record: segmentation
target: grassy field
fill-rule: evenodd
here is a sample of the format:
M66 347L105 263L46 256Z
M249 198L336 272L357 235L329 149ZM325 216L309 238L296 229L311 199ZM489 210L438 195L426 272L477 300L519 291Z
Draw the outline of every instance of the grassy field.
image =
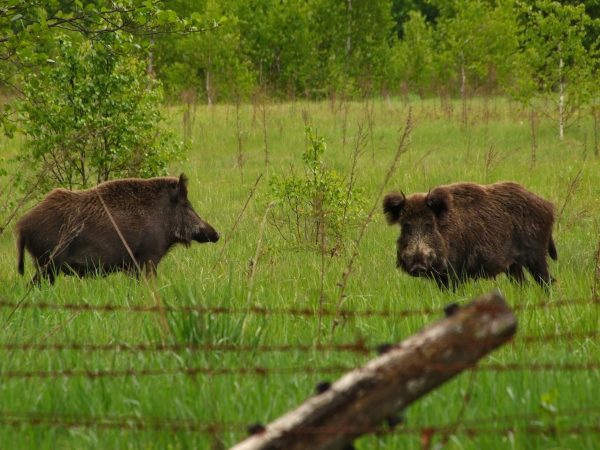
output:
M515 342L490 355L483 363L520 364L523 370L465 372L409 408L397 433L365 437L355 442L356 449L421 448L420 429L461 422L452 436L433 435L433 442L452 449L600 449L600 349L598 335L600 305L591 303L596 252L600 237L600 158L595 156L592 123L581 120L560 143L555 124L542 119L537 130L536 163L532 166L529 115L501 100L470 103L468 126L460 125L459 102L444 110L437 100L413 102L413 129L408 147L384 192L401 189L407 194L454 181L490 182L514 179L554 203L558 211L554 234L560 259L550 267L557 281L547 293L530 280L522 287L510 283L505 276L468 283L451 292L438 290L435 283L409 277L395 269L395 243L399 230L386 225L381 213L379 191L393 159L409 107L399 100L340 104L303 102L267 105L264 123L260 108L227 106L198 107L191 128L188 160L172 168L172 175L183 171L190 177L190 197L200 215L222 232L220 243L174 249L160 264L156 280L148 284L118 274L96 279L59 278L55 284L30 291L27 281L34 271L30 258L26 260L27 277L17 276L13 223L0 236L0 334L0 447L41 449L124 448L223 448L244 438L247 424L271 421L309 397L318 381L337 379L336 373L309 373L300 369L360 365L375 356L351 352L310 350L262 351L264 345L365 342L370 345L399 341L443 316L443 307L453 301L465 302L498 286L512 305L519 305L519 328ZM319 317L320 306L334 311L340 301L340 282L359 229L348 230L348 247L333 256L288 244L264 217L270 198L269 181L272 177L301 172L305 123L311 123L327 141L326 164L349 178L359 127L366 133L355 172L357 184L367 200L365 212L377 201L377 210L361 242L346 286L343 307L351 311L429 309L440 312L406 317L350 316L333 327L334 317ZM309 308L315 314L299 317L282 314L102 311L42 309L39 304L121 305L124 309L158 303L174 307L222 307ZM208 344L244 347L243 351L179 349L152 352L135 346L162 344ZM16 349L6 344L68 344L122 344L122 349ZM538 363L591 365L587 368L540 370L525 366ZM168 110L173 129L183 134L183 107ZM21 142L2 139L3 158L10 156ZM267 367L263 375L236 373L236 368ZM222 374L188 374L194 368L227 369ZM520 337L565 335L555 339L528 342ZM201 427L213 423L230 425L214 433ZM535 308L536 303L567 301L559 307ZM259 175L263 174L245 210L245 204ZM45 374L70 371L84 371L50 377ZM5 306L25 298L17 309ZM265 165L265 134L270 163Z

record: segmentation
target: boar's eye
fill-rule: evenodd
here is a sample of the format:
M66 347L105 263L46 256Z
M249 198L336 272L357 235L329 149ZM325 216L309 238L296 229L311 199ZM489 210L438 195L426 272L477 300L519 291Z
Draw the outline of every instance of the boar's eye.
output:
M409 234L410 234L412 230L411 229L411 225L407 223L403 224L402 225L402 232L408 235Z
M426 233L430 233L433 232L433 224L430 222L426 222L424 225L424 229Z

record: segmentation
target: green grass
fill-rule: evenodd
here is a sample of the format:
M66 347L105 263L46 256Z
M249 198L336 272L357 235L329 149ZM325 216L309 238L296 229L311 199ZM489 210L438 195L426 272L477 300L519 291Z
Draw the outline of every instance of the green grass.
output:
M219 244L176 248L162 261L153 287L119 274L97 279L59 278L55 284L28 292L33 265L26 259L27 277L18 277L12 224L0 237L0 299L16 302L26 295L24 303L154 305L157 299L170 306L311 308L314 316L235 314L95 312L25 308L0 308L1 343L188 344L222 344L252 346L276 344L350 343L362 339L371 344L399 341L443 316L442 307L453 301L466 301L498 286L512 305L533 305L541 301L591 299L594 280L594 254L599 242L600 192L600 159L594 156L592 124L583 120L569 130L565 142L559 142L553 122L540 123L536 165L531 168L529 115L500 99L491 102L486 114L483 101L470 104L470 125L465 129L459 123L459 103L454 104L454 117L449 117L436 100L413 103L414 127L409 148L386 190L425 191L438 184L464 180L483 182L514 180L555 203L560 214L554 232L560 259L550 267L558 282L546 293L531 281L522 287L511 284L505 277L466 283L454 292L439 291L433 282L408 277L395 269L395 242L399 229L385 225L379 206L362 242L347 285L344 307L351 310L432 308L440 313L398 317L350 317L333 328L333 317L318 317L322 283L324 308L335 309L339 299L339 282L349 260L349 251L326 259L323 272L320 253L289 247L268 223L261 241L259 232L269 199L268 178L301 170L301 155L304 149L304 118L308 118L327 142L326 162L342 174L349 175L358 125L368 128L366 104L349 103L344 146L344 109L332 108L330 102L277 104L267 107L267 131L271 165L265 168L262 121L251 105L241 107L243 172L239 169L235 106L198 107L187 162L172 168L173 175L183 171L190 177L189 194L199 214L224 234ZM0 442L13 448L217 448L220 441L227 447L245 437L244 426L256 422L267 423L311 396L316 382L337 377L331 374L283 373L260 376L233 373L215 376L177 374L117 377L8 378L1 375L10 371L117 370L183 370L200 366L214 368L359 366L374 356L335 351L237 352L213 351L42 351L0 350ZM461 426L444 448L462 449L547 448L591 449L600 447L600 433L564 429L595 426L600 422L600 374L598 368L586 370L476 372L471 383L469 373L462 374L413 405L405 413L405 428L452 424L464 407ZM520 342L518 336L597 332L600 315L599 305L574 302L559 308L527 308L518 310L519 328L515 344L506 346L486 358L483 363L600 363L598 338L568 338L543 342ZM395 153L408 105L394 100L373 102L372 131L358 165L357 182L372 205ZM8 412L37 413L84 422L88 416L109 418L134 417L147 423L153 418L239 424L214 436L201 430L115 429L105 426L10 423ZM357 440L357 449L421 448L419 434L399 432ZM264 175L235 232L231 231L259 173ZM513 433L464 432L470 426L514 429ZM182 130L181 108L171 108L168 113L174 130ZM2 140L6 158L23 142ZM248 274L259 245L253 280ZM582 176L569 196L569 189L580 170ZM537 426L544 429L535 433L525 428Z

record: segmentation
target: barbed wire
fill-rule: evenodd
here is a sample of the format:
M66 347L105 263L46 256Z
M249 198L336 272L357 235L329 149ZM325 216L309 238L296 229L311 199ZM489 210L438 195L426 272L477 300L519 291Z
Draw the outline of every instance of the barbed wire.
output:
M112 342L103 344L72 342L10 342L0 343L0 350L31 352L77 351L84 352L178 352L182 351L229 352L258 352L327 351L350 352L366 355L373 352L385 352L403 345L378 345L358 339L350 343L310 344L294 343L288 344L184 343L134 343ZM313 375L342 374L350 371L371 370L348 365L271 367L270 366L217 367L117 368L103 369L65 368L57 370L0 370L0 377L5 383L12 379L27 380L37 379L84 378L91 380L111 378L128 378L178 375L192 377L242 376ZM0 300L0 308L24 309L61 310L84 312L239 314L304 316L309 317L404 317L422 315L443 315L443 309L431 308L409 309L321 310L310 308L274 308L259 306L241 307L120 305L112 303L97 305L82 303L55 304L50 302L22 303ZM391 427L387 426L366 427L304 427L293 432L303 434L338 434L342 432L385 434L415 434L423 436L464 434L471 436L488 434L503 435L518 432L533 434L577 434L600 433L600 424L548 424L549 416L514 415L490 418L489 423L482 419L470 422L462 420L457 424ZM247 433L248 425L243 423L210 422L173 418L126 416L112 416L58 415L50 413L0 411L0 426L42 426L72 428L86 428L149 431L186 432L214 435L223 432ZM425 362L424 367L427 372L454 372L458 369L485 372L587 372L600 370L600 361L566 362L520 362L484 363L476 365L429 363ZM534 335L517 336L510 341L510 345L580 342L598 337L599 331L576 330ZM600 306L598 299L580 298L538 302L511 306L514 311L519 311L580 305ZM600 413L599 408L582 408L571 411L553 411L551 419L561 414L572 417L579 412ZM518 419L520 424L503 424Z
M206 343L202 344L156 344L134 343L111 343L107 344L73 343L40 344L26 343L8 343L0 344L0 349L6 350L35 351L68 351L101 352L115 351L120 352L165 352L198 351L245 352L279 352L298 351L302 352L315 351L334 351L367 354L377 350L376 346L367 345L363 342L357 341L356 343L340 344L274 344L270 345L230 344L223 343L217 344Z
M162 376L168 375L205 376L219 376L230 375L253 376L290 375L335 374L364 369L345 365L332 365L330 366L301 366L279 367L255 366L233 367L186 367L164 368L145 368L105 369L101 370L93 369L30 370L6 370L0 371L0 378L5 379L62 378L70 378L79 377L91 379L108 378ZM475 366L447 363L448 364L434 363L425 364L426 370L438 372L454 372L458 370L473 370L483 372L505 372L524 371L537 372L560 371L587 371L600 369L600 362L573 363L491 363Z
M25 411L0 411L0 425L17 426L47 426L67 428L87 428L141 431L176 432L186 431L201 434L215 435L222 432L236 432L242 434L248 433L248 424L237 422L204 422L192 419L125 415L105 415L99 416L79 414L49 413ZM299 427L289 433L302 435L311 434L370 433L378 435L401 434L439 434L451 432L451 434L466 434L470 436L489 434L506 434L522 431L531 434L569 434L600 433L600 424L586 425L546 425L549 416L537 414L519 414L482 418L470 421L462 421L458 428L453 424L404 426L339 426L331 427L309 426ZM591 407L560 410L554 411L551 420L558 417L579 418L583 415L589 416L600 413L600 409ZM508 426L492 426L488 424L504 424L519 421L520 425Z
M180 352L184 351L197 352L257 352L261 353L274 352L307 352L314 351L321 352L328 351L367 354L381 351L384 345L380 344L370 344L362 340L357 340L353 342L348 343L316 344L240 344L218 343L179 343L169 344L159 343L155 344L149 343L108 343L104 344L71 342L47 343L0 343L0 349L8 351L32 351L36 352L51 351L78 351L91 353L98 352ZM557 342L566 343L600 337L600 331L574 332L556 333L536 336L536 335L517 336L510 341L510 345L537 343L541 344ZM394 348L397 346L389 346L388 348Z
M174 307L166 305L127 305L112 303L99 304L79 303L54 303L45 301L27 302L22 303L0 299L0 308L9 308L49 310L60 310L84 312L113 313L117 312L136 313L194 313L220 315L281 315L312 317L366 317L399 318L424 315L443 315L443 308L393 309L370 309L358 310L342 309L338 311L331 309L284 307L251 306L245 307L203 306L182 306ZM532 304L519 304L510 306L513 311L524 311L536 309L558 308L577 305L582 306L592 305L600 306L600 300L592 298L574 298L539 302Z

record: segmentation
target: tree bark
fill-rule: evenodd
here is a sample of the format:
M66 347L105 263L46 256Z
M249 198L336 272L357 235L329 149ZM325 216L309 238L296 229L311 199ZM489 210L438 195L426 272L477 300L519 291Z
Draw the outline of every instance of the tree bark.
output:
M500 294L495 291L476 300L435 324L395 346L363 367L347 373L324 392L314 396L294 410L276 420L257 433L235 446L231 450L268 450L283 449L340 450L346 448L357 436L374 431L383 420L393 417L416 400L462 371L474 365L486 354L509 340L516 331L516 319Z

